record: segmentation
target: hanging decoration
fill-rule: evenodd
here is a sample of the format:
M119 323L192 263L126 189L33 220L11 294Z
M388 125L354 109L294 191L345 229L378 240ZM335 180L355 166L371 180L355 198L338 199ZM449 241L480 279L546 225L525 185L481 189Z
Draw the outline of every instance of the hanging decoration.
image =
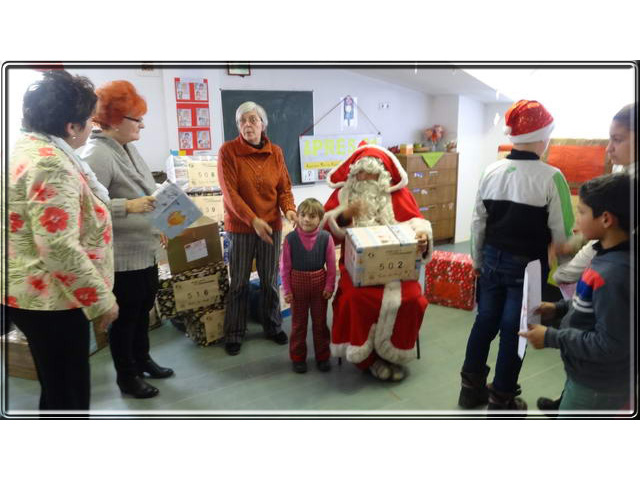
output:
M357 98L347 95L341 99L340 120L340 126L342 131L346 128L353 128L357 127L358 123L357 108Z

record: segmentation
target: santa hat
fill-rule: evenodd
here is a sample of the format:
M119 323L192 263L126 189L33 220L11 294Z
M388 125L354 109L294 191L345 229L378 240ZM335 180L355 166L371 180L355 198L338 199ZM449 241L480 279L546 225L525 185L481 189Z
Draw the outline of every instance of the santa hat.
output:
M330 171L327 177L327 182L330 187L336 189L344 186L348 178L352 166L360 159L364 157L374 157L381 161L384 167L391 176L391 185L388 189L388 192L393 192L406 186L408 182L407 174L394 154L385 148L372 144L367 144L363 141L350 157Z
M520 100L512 105L505 114L505 125L504 132L509 138L512 143L526 143L539 141L548 139L554 127L554 119L541 103L536 101Z

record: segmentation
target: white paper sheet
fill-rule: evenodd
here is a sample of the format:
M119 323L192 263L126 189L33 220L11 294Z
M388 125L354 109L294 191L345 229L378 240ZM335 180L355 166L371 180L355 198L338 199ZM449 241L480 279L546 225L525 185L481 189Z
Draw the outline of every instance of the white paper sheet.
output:
M528 331L528 324L540 324L540 315L532 313L541 303L541 265L540 260L533 260L526 266L523 287L523 294L520 325L520 331ZM518 352L519 357L523 359L526 349L527 339L523 337L519 337Z
M199 259L207 257L208 253L205 239L200 239L200 240L187 244L184 246L186 258L187 262L192 262Z

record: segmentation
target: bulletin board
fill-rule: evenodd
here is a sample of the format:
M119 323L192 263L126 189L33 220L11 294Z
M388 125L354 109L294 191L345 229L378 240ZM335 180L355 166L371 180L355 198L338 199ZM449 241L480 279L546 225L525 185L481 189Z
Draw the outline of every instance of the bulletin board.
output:
M541 160L561 170L569 185L572 195L576 195L580 187L584 182L612 171L612 165L606 154L607 139L577 139L560 138L551 140L548 149L542 156ZM505 158L510 152L513 146L509 144L499 145L498 152L498 158Z
M238 106L246 101L253 101L262 106L266 111L268 119L266 134L272 142L282 148L287 168L293 184L298 185L302 184L301 173L299 136L309 127L313 125L313 91L276 91L254 90L221 90L221 97L223 116L223 125L224 141L235 139L239 135L235 121L235 113ZM313 127L306 133L313 136Z
M178 130L178 149L183 150L185 155L190 155L202 153L207 153L211 150L210 117L208 79L196 79L174 78L174 83L176 102L176 110Z

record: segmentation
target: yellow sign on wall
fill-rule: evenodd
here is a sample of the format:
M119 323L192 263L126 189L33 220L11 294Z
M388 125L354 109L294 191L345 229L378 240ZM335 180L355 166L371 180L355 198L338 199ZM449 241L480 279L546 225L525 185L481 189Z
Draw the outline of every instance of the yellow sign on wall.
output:
M382 141L382 137L375 134L338 134L334 135L326 135L300 136L301 177L303 182L313 182L325 180L328 172L333 168L345 160L357 149L360 142L364 141L369 144L381 145Z

